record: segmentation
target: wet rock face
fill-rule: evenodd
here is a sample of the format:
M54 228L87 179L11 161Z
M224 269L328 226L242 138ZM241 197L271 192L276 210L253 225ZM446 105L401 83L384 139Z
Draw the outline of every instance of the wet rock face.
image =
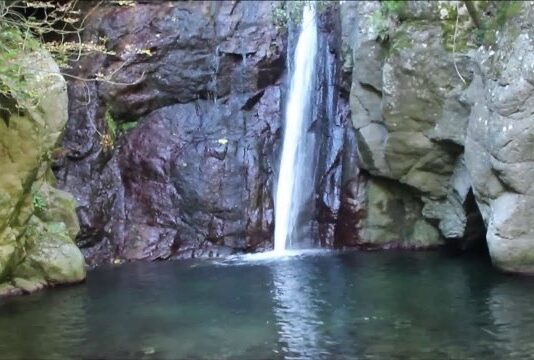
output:
M354 153L354 148L349 149L346 134L350 127L350 109L348 103L348 93L343 88L343 79L344 75L342 63L340 8L333 6L319 13L318 20L319 35L318 52L316 63L317 69L313 105L314 109L313 122L310 132L314 132L315 142L315 158L313 203L311 207L313 211L313 246L329 247L338 246L336 230L340 226L341 208L341 190L343 169L348 165L344 163L344 152Z
M272 230L272 211L271 161L277 125L266 121L278 120L277 109L279 98L279 88L273 87L266 90L257 106L256 112L249 114L242 111L240 105L233 103L217 105L207 101L168 106L155 111L143 119L143 123L127 136L116 154L124 192L124 220L112 218L117 234L121 234L121 254L127 258L166 258L170 256L188 256L203 255L205 251L217 253L216 246L226 247L237 250L255 250L259 245L268 246Z
M273 223L273 166L278 149L280 136L281 80L285 65L285 45L271 21L272 4L265 2L160 2L156 3L139 3L134 7L105 6L95 10L89 18L84 35L87 40L106 36L108 45L117 55L97 56L84 59L76 75L85 77L100 71L105 76L113 74L112 83L86 84L70 81L70 120L63 140L64 156L55 164L60 187L73 193L79 202L78 213L82 230L77 240L89 263L97 264L114 259L163 259L177 257L214 256L270 247ZM118 124L118 134L113 150L103 146L103 136L109 133L110 118ZM120 125L126 123L136 128L127 130ZM119 83L134 83L128 87Z
M120 69L112 79L116 82L130 83L140 80L134 87L120 87L104 84L100 90L102 96L117 116L137 117L169 104L191 102L200 98L211 99L244 93L254 93L275 82L280 76L284 66L282 54L283 45L271 21L272 4L228 2L202 2L178 3L170 1L153 4L138 4L130 9L111 7L104 9L92 18L95 22L87 28L91 38L106 36L110 47L117 55L107 59L106 71L110 73Z

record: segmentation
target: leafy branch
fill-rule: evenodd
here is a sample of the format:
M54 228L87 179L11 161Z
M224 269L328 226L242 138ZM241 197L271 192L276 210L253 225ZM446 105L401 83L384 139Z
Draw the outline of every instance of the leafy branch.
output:
M86 20L104 1L99 2L83 16L78 8L78 0L68 1L44 1L12 0L10 1L0 1L0 97L14 99L19 110L37 106L39 102L39 96L28 84L28 71L32 72L32 76L55 75L62 76L86 82L104 82L112 84L125 86L137 84L145 78L143 73L139 79L129 83L115 82L112 78L124 65L107 75L100 73L93 78L85 78L61 71L57 72L26 66L22 67L21 60L29 57L33 53L45 50L51 54L61 69L68 69L72 63L80 60L82 56L97 53L114 56L114 52L107 50L106 45L107 39L101 38L96 42L83 42L81 36ZM135 6L134 1L113 1L111 5L124 6ZM12 112L9 110L0 106L0 110Z

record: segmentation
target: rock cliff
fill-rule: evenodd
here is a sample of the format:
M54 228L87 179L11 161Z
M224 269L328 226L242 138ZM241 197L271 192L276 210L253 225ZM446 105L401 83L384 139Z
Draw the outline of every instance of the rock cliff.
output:
M357 244L377 247L392 246L418 247L450 243L465 249L486 238L492 260L499 268L510 271L532 272L532 249L534 241L530 219L532 214L531 191L528 180L531 170L532 104L532 11L532 2L478 2L482 25L477 29L462 2L409 2L389 2L362 2L345 4L345 66L352 67L351 116L356 135L359 165L368 177L365 195L360 195L366 206L356 206L365 210Z
M314 172L307 181L313 189L301 219L310 246L374 248L432 248L449 244L463 250L486 244L495 264L506 271L532 272L531 186L528 181L531 170L532 74L532 3L479 1L476 6L481 22L475 23L462 2L383 1L346 2L321 12L319 53L314 118L308 134L315 143ZM111 54L86 57L72 73L83 78L106 78L106 82L69 81L69 121L55 169L59 187L74 194L79 204L77 209L81 230L76 240L91 265L112 261L210 256L266 250L272 246L273 201L287 80L286 73L293 38L277 28L274 17L279 2L138 2L132 7L106 4L89 13L83 37L84 41L104 39Z

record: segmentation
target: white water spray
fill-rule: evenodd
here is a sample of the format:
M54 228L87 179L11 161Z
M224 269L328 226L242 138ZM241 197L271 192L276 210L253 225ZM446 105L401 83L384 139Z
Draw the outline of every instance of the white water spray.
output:
M286 122L283 143L281 160L275 200L275 221L274 252L279 255L283 253L291 242L299 210L298 205L303 203L300 198L304 192L297 190L299 183L298 174L304 174L301 168L307 165L302 161L298 161L298 152L303 150L306 120L308 116L311 99L317 49L317 28L313 4L304 6L301 29L294 55L294 68L291 80L285 117Z

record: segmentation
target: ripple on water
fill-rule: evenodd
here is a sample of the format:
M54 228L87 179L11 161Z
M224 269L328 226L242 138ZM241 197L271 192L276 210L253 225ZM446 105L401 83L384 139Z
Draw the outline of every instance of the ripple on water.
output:
M388 359L522 359L530 357L534 350L530 336L534 331L534 309L530 304L534 294L534 284L530 278L515 278L494 272L489 263L472 259L451 258L438 253L411 253L401 252L379 253L296 251L287 256L275 258L247 256L234 258L214 264L210 261L137 263L91 271L85 284L73 287L56 289L29 296L0 301L0 357L14 359L45 359L83 358L90 359L351 359L357 358Z

